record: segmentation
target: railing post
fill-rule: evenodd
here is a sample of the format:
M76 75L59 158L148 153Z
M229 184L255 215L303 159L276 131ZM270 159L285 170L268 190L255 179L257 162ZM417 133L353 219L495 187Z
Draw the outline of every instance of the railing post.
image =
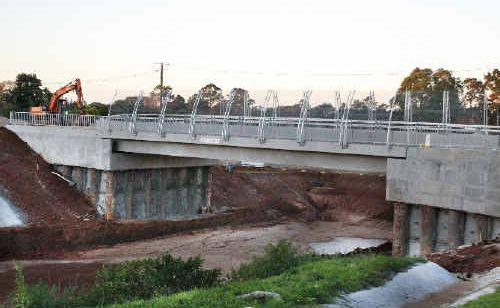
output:
M166 133L165 128L165 121L167 113L168 102L169 102L171 95L171 91L166 91L161 98L161 109L159 117L158 129L158 133L159 133L161 137L165 137Z
M272 95L273 95L273 91L268 89L263 105L261 106L261 110L258 125L258 140L262 145L265 141L265 133L266 115L267 107ZM274 109L273 113L275 116L276 112Z
M301 101L301 105L300 116L298 121L297 128L296 140L300 145L304 145L305 143L304 129L305 123L308 117L309 109L309 101L312 91L308 90L307 90L303 92L303 96Z
M348 143L347 142L347 137L349 121L349 114L351 105L354 98L355 92L356 91L350 91L348 97L342 116L342 119L340 125L340 132L339 145L343 148L347 148Z
M203 93L200 89L198 93L198 94L193 106L190 119L189 133L190 135L193 139L196 138L195 124L196 120L197 111L198 107L203 95Z
M236 94L236 90L234 89L230 92L230 97L228 101L225 105L225 109L223 121L222 133L222 137L224 141L229 141L230 137L229 124L229 118L232 105L233 102Z
M143 98L143 91L141 91L138 96L134 105L134 107L133 111L129 128L130 129L130 133L134 135L137 135L136 123L137 119L138 111Z

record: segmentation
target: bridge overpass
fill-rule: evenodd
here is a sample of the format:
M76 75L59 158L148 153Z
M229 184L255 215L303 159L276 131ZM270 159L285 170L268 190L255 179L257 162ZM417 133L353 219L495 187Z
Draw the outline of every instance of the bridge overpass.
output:
M174 176L176 180L186 184L184 195L175 197L180 201L173 205L187 208L195 199L196 207L210 199L209 174L205 167L220 161L242 161L310 168L330 169L348 172L374 172L387 174L386 200L402 203L395 207L395 253L421 254L436 249L500 235L500 157L498 153L500 142L500 128L493 126L381 121L360 121L328 119L255 117L197 115L142 115L138 114L103 117L68 115L33 115L25 113L12 113L9 127L53 164L102 172L99 187L118 187L117 191L97 189L96 203L101 206L103 213L109 217L147 219L154 216L144 210L136 211L132 200L116 175L128 170L187 169ZM146 182L146 187L155 185L154 177L161 178L165 174L150 175L146 172L139 180ZM91 184L87 181L81 185L83 190ZM120 204L129 204L121 210ZM127 175L128 182L135 179ZM154 202L146 199L145 204Z

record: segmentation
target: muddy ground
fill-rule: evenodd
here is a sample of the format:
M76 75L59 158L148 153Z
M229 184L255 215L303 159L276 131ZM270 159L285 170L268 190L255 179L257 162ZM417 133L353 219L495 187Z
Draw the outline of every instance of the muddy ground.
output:
M49 225L62 224L71 226L84 225L95 222L97 218L95 210L84 196L66 182L52 173L52 167L15 134L5 128L0 128L0 190L23 214L22 221L28 225Z
M220 268L226 274L243 263L250 261L252 256L262 254L269 243L276 243L283 238L289 240L302 251L307 251L309 243L314 242L328 241L338 236L349 236L369 238L390 239L392 227L390 223L369 219L361 223L349 221L340 222L322 221L307 222L299 221L289 221L277 224L258 224L250 226L232 227L225 227L212 230L205 230L185 234L121 244L78 252L67 253L62 259L44 260L26 260L17 262L23 267L27 283L34 283L41 281L63 286L83 286L92 284L95 278L95 273L105 264L114 263L143 258L157 257L167 252L177 257L187 258L200 255L205 259L204 268ZM15 273L13 261L0 262L0 300L5 300L15 286Z

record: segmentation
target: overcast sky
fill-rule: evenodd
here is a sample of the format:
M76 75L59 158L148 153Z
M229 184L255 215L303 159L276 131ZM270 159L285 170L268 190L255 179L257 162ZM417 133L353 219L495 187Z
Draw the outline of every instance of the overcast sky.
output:
M224 0L216 1L166 0L76 1L0 0L2 38L0 48L0 80L13 80L18 72L35 72L52 90L77 77L82 78L86 101L108 102L116 89L120 96L133 95L141 90L150 91L159 80L156 62L163 61L170 63L165 75L167 84L186 97L208 82L213 82L222 87L226 93L233 87L247 88L258 102L263 98L265 89L278 89L284 101L298 100L301 90L313 89L313 104L330 99L334 89L348 90L357 89L360 95L373 89L379 97L386 97L395 90L404 76L415 67L449 68L461 76L481 77L486 69L500 66L500 1L430 0L408 1L374 1L254 0L250 1Z

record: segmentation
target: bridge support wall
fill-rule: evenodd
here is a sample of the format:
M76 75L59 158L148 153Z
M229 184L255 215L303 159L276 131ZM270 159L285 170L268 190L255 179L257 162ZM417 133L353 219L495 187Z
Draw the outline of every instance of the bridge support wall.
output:
M422 204L442 208L495 217L500 217L500 156L498 151L482 149L472 150L466 149L408 148L406 159L397 159L389 158L387 164L387 183L386 200L411 204Z
M415 256L426 255L436 251L441 251L455 248L461 245L473 244L485 240L500 237L500 218L466 212L421 205L412 205L400 203L395 203L394 208L393 249L393 255L408 255Z
M200 213L208 211L210 206L209 197L211 185L209 167L194 167L124 170L120 171L105 171L82 167L75 167L60 165L56 165L55 169L65 177L74 182L77 189L84 193L96 208L99 214L107 220L170 220L194 218Z

